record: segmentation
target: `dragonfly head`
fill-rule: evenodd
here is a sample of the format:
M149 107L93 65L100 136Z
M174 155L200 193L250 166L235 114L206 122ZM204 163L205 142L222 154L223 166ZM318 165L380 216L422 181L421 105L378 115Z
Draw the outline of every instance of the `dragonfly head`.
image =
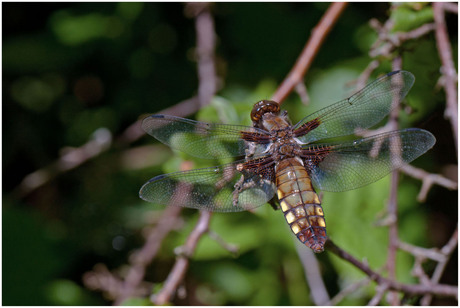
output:
M264 114L269 113L273 113L271 114L278 115L280 112L280 106L277 102L269 100L261 100L255 104L251 112L251 119L256 127L258 127L260 122L262 119Z

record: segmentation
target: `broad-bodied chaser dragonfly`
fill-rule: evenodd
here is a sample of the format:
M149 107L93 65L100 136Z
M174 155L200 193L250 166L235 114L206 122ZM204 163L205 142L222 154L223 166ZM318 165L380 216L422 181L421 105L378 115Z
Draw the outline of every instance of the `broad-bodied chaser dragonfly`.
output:
M167 145L196 157L213 159L217 158L244 156L244 159L224 165L156 176L143 185L139 192L141 199L158 204L173 205L217 212L234 212L252 209L267 203L276 195L287 222L298 239L315 252L322 252L327 239L324 215L320 200L314 189L337 192L355 189L373 182L422 155L435 144L435 137L426 130L412 128L388 132L370 137L344 142L328 142L323 140L335 137L350 135L379 123L408 92L414 83L414 76L406 71L395 71L381 77L350 97L311 114L292 126L286 111L280 111L280 106L277 102L266 100L256 103L251 113L253 127L234 125L212 124L166 115L151 115L143 120L142 127L146 132Z

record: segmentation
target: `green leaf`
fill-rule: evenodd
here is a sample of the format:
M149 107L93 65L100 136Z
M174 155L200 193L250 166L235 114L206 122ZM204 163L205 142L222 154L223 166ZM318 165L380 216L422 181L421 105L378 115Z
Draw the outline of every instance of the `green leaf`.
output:
M148 298L132 297L125 300L120 304L123 306L152 306L152 303Z
M431 6L425 6L422 8L418 8L418 4L408 6L406 5L398 5L392 12L390 17L394 22L393 31L401 31L406 32L417 28L426 23L433 21L433 11Z
M95 302L92 302L91 297L88 291L76 283L72 281L64 279L59 279L53 281L46 286L46 290L47 296L53 305L66 306L89 305Z

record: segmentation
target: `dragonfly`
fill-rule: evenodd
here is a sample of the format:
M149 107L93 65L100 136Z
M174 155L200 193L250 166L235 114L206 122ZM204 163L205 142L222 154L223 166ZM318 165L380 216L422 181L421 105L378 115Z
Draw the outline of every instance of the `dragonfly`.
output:
M248 126L206 123L168 115L150 115L143 120L142 127L147 133L170 147L200 158L215 159L233 157L240 159L228 164L160 175L152 178L141 187L139 194L143 200L159 204L192 208L214 212L234 212L251 210L275 199L276 209L280 207L290 228L300 241L317 253L322 252L327 241L326 224L323 210L317 190L339 192L355 189L377 181L392 171L409 163L433 147L437 139L424 129L411 128L387 132L350 141L336 141L337 137L344 137L372 127L381 122L407 94L416 79L410 72L401 70L389 73L371 83L350 97L322 109L304 118L293 126L286 111L281 111L280 104L274 101L263 100L256 103L251 112L252 127Z

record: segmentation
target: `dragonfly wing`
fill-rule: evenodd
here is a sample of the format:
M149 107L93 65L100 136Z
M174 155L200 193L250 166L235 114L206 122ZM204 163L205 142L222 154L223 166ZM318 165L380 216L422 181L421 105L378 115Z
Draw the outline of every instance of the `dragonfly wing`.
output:
M255 128L245 126L217 124L211 124L172 116L164 115L151 115L143 120L142 126L145 131L163 143L174 149L180 150L193 156L207 159L240 156L244 156L250 142L253 146L253 150L254 154L260 154L267 148L269 140L268 135L265 131ZM247 141L250 137L251 142Z
M415 78L410 72L404 71L394 71L380 78L369 84L364 88L350 97L320 110L308 116L295 125L295 133L299 140L305 143L309 143L323 139L354 134L356 130L368 128L380 122L396 105L400 101L404 98L412 86Z
M264 159L257 159L251 164L242 160L229 164L219 166L172 173L158 176L153 178L142 186L139 193L140 197L145 200L153 203L186 207L218 212L233 212L242 211L258 207L269 201L274 195L276 188L272 178L273 170L273 164L265 164Z
M335 192L344 191L358 188L378 180L392 171L412 161L430 149L435 143L435 138L430 132L420 129L406 129L386 133L342 144L321 145L312 151L316 146L305 146L304 155L305 164L310 171L310 175L313 183L318 189Z

